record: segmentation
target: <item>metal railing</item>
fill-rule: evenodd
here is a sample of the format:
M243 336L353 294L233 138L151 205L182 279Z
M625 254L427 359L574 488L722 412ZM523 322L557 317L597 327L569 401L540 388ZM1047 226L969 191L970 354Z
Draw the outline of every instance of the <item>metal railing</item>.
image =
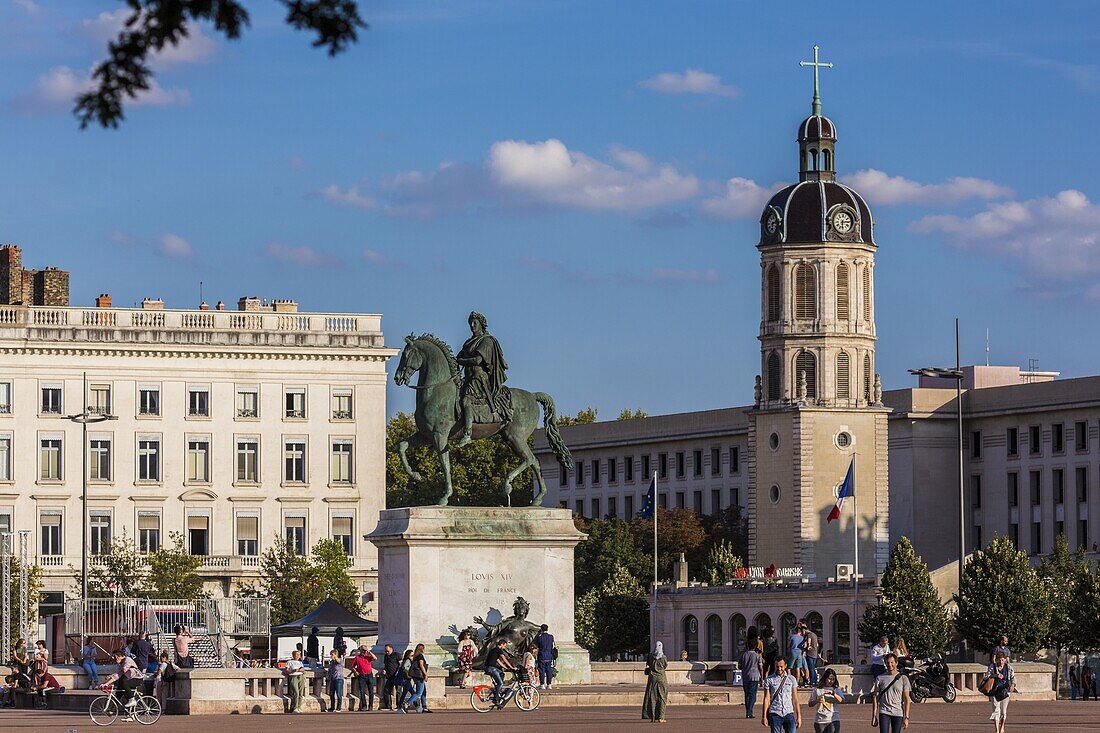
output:
M172 632L177 625L190 628L193 634L213 636L254 636L267 635L270 631L270 601L265 598L228 598L180 599L97 598L84 600L72 599L65 602L65 620L68 633L81 633L85 636L129 636L143 632L153 635Z

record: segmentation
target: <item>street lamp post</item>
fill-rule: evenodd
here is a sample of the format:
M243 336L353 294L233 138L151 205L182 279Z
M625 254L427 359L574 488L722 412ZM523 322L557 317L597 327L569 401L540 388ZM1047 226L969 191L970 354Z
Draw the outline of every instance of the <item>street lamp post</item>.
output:
M86 371L83 375L83 399L84 409L82 413L65 416L68 420L82 424L82 533L81 578L82 620L86 609L86 604L88 596L88 528L88 423L94 424L111 420L118 420L117 416L98 411L87 405L87 376Z
M959 319L955 318L955 339L956 365L954 369L932 367L908 370L912 375L951 379L956 383L957 442L958 452L958 484L959 506L958 562L958 594L961 599L964 569L965 547L965 492L963 430L963 411L961 386L964 376L961 366L960 353Z

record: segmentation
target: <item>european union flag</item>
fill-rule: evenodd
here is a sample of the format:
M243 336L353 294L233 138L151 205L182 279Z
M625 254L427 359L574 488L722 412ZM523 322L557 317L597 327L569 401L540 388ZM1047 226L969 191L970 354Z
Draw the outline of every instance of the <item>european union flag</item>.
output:
M645 502L642 509L637 515L640 519L650 519L654 517L656 505L656 474L651 479Z

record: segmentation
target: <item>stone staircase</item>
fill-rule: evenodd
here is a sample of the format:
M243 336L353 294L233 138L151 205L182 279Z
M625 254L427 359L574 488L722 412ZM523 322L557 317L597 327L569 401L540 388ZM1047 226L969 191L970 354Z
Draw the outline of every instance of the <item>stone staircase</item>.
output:
M189 653L195 663L195 668L220 668L224 666L217 650L215 639L207 635L200 634L194 636L189 646ZM157 650L168 650L170 657L174 662L174 650L173 643L174 633L162 633L151 637L150 639Z

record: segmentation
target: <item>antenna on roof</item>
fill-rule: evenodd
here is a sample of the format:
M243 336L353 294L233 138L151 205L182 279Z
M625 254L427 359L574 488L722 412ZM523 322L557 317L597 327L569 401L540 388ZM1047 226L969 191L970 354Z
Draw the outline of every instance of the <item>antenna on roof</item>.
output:
M986 331L986 343L985 345L986 363L987 368L990 364L990 346L989 329L987 326Z
M200 304L204 302L203 291L203 281L200 280L199 287L200 292L200 296L199 300Z

